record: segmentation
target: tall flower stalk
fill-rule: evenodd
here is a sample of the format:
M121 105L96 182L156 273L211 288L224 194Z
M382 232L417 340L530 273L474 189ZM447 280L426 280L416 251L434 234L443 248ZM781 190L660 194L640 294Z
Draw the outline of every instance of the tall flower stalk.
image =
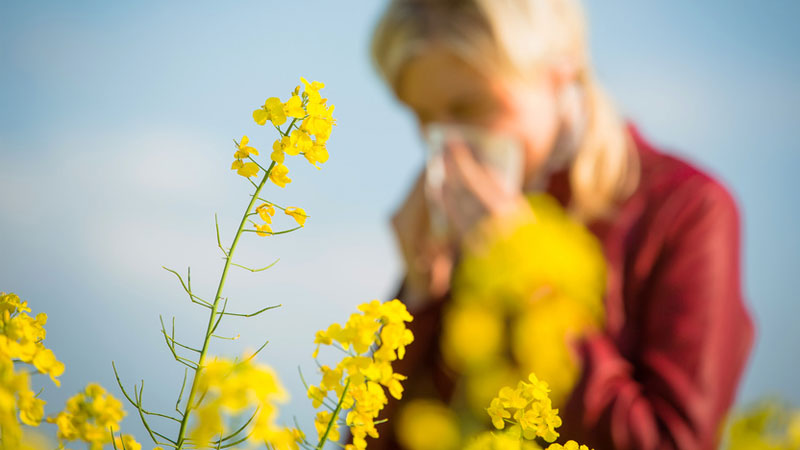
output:
M333 108L320 94L323 84L302 79L303 87L297 86L285 103L275 96L267 99L263 106L253 111L253 119L259 125L272 124L279 134L273 144L268 167L256 158L260 154L256 148L249 146L250 140L246 135L235 144L234 160L230 168L249 181L254 188L229 247L223 246L217 221L216 228L217 244L224 256L225 261L213 299L209 301L192 291L190 268L185 278L175 270L164 268L176 276L192 303L208 309L206 330L200 345L190 346L175 339L174 322L170 333L161 319L163 337L175 360L187 368L175 407L175 415L148 411L142 405L143 386L134 386L133 397L126 391L114 366L116 377L124 396L137 410L143 423L155 445L179 449L207 446L221 448L231 447L255 435L264 443L279 448L294 441L296 430L280 429L272 423L274 408L268 403L258 404L246 424L230 434L224 435L219 412L203 407L204 402L218 401L228 409L239 410L243 400L232 407L234 395L228 392L224 398L213 393L220 390L221 381L235 373L242 373L238 395L248 389L256 390L266 398L281 398L283 390L268 368L244 369L242 365L248 363L266 346L266 342L256 352L230 364L209 360L212 338L231 339L217 335L216 331L225 316L253 317L281 305L268 306L251 313L236 313L228 311L228 300L223 294L230 267L238 267L255 273L270 268L274 263L257 270L235 262L236 248L245 233L267 236L288 233L303 227L308 216L302 208L280 206L260 196L268 181L282 188L291 182L285 162L286 155L302 155L317 168L328 159L326 144L335 123L332 117ZM276 207L295 220L298 226L273 232L272 225ZM176 422L178 430L172 437L155 429L147 420L154 416ZM275 389L264 391L265 380ZM216 364L214 373L207 373L210 364ZM185 401L183 395L187 387L187 381L191 379ZM210 429L212 440L200 442L208 437ZM261 218L261 224L254 221L255 217ZM251 385L257 380L260 385Z

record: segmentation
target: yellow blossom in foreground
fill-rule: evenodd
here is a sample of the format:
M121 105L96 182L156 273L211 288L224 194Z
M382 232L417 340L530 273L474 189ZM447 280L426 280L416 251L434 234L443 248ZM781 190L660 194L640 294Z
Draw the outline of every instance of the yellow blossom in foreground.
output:
M53 352L45 347L43 342L46 336L44 326L47 322L47 315L43 313L38 314L33 318L26 313L31 311L26 302L22 302L16 294L8 294L0 292L0 333L0 358L16 359L20 362L32 364L38 372L49 375L54 384L60 385L57 377L64 373L64 364L57 360Z
M465 446L465 450L541 450L541 447L534 442L521 440L507 433L500 433L484 432L471 440L469 444Z
M127 434L122 434L124 435L114 437L114 444L118 450L141 450L142 447L140 443L135 440L134 436Z
M285 165L281 164L276 164L272 169L269 176L270 180L278 186L283 188L292 181L288 176L289 169Z
M64 371L64 364L57 360L53 352L44 345L46 334L44 327L47 321L47 314L41 313L32 318L28 313L32 311L26 302L22 301L16 294L0 292L0 447L10 449L31 448L22 441L28 439L19 423L36 428L44 417L45 401L31 390L29 374L40 373L49 375L54 384L60 385L58 378Z
M451 409L437 400L425 399L416 399L411 401L402 408L395 423L395 434L403 447L412 450L444 450L460 448L461 438L456 415Z
M547 450L590 450L589 446L583 445L579 445L575 440L569 440L563 445L555 443L551 444L547 447Z
M723 441L726 444L721 447L727 450L791 450L800 449L800 409L793 410L778 400L764 400L757 403L735 411L731 414Z
M405 346L413 342L413 335L404 324L414 319L397 299L384 303L374 300L359 306L360 313L351 314L344 326L333 324L326 329L317 332L314 341L317 345L314 355L316 359L320 345L338 345L348 353L334 368L325 365L321 366L322 378L320 385L310 385L307 393L315 408L321 406L326 398L346 411L345 424L349 427L354 441L345 448L349 450L361 450L367 447L366 437L379 438L375 422L380 412L388 402L386 391L395 398L401 399L403 391L401 381L407 378L392 371L391 361L404 357ZM316 426L320 441L339 440L335 425L328 426L339 418L326 411L317 414Z
M57 435L60 441L71 441L78 440L86 442L92 450L101 450L103 445L111 441L111 432L119 430L119 423L125 415L121 403L101 386L94 383L89 383L84 390L67 400L65 409L53 417L48 417L47 422L56 423L58 427Z
M195 424L190 433L195 442L213 446L213 441L239 428L235 419L245 414L253 416L248 429L244 434L249 442L255 444L267 442L281 449L296 449L297 445L293 438L300 435L292 431L278 426L274 423L277 413L276 403L285 402L288 397L286 392L273 370L267 366L253 362L248 356L237 362L227 359L217 359L208 363L199 374L197 385L202 401L195 411Z
M560 434L554 430L561 426L562 422L558 414L558 409L553 409L549 395L549 385L532 373L528 376L528 382L520 381L515 389L508 387L502 388L497 397L492 400L487 412L490 417L495 428L500 429L506 429L506 423L511 425L506 432L498 435L482 436L467 447L471 450L510 448L528 448L519 446L520 439L531 440L541 438L548 442L553 443L546 450L590 450L586 445L580 445L574 441L569 441L562 445L554 442ZM515 440L518 444L509 444Z
M308 217L304 209L299 207L287 207L284 211L285 214L290 216L294 218L297 223L303 227L307 217Z

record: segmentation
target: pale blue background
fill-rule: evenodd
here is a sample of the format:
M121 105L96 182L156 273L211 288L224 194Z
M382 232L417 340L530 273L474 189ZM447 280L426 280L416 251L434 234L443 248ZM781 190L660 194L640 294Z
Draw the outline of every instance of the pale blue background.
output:
M233 139L249 133L254 146L267 149L274 136L253 124L249 113L268 96L287 94L301 75L326 82L339 124L330 142L331 159L319 172L300 159L290 164L294 181L286 190L271 187L266 195L276 201L304 206L313 217L301 234L258 240L248 234L238 260L255 266L282 257L275 269L259 275L233 270L227 291L237 312L279 302L286 306L249 322L230 320L225 328L243 333L237 343L215 343L214 352L231 354L271 339L261 359L275 366L294 398L281 417L300 416L308 431L311 411L295 373L298 365L312 373L312 333L333 321L342 321L358 302L391 295L401 271L387 220L423 159L411 116L392 100L369 63L366 45L383 2L281 1L277 2L1 2L0 11L0 290L16 292L49 317L47 343L67 365L60 390L48 385L44 395L51 413L88 381L98 381L117 393L109 361L116 360L128 384L146 378L145 400L149 405L171 407L182 370L171 360L159 334L158 315L177 316L178 336L195 343L205 326L204 311L191 306L163 265L181 269L193 264L196 289L211 297L221 263L214 241L213 212L219 212L224 236L230 236L246 203L249 185L229 171ZM775 393L800 405L797 353L800 333L796 280L800 271L798 140L800 93L798 1L639 2L594 0L588 4L594 59L600 76L622 108L654 142L687 157L719 176L737 197L743 214L745 290L758 325L758 343L740 393L740 402ZM147 442L131 407L124 427Z

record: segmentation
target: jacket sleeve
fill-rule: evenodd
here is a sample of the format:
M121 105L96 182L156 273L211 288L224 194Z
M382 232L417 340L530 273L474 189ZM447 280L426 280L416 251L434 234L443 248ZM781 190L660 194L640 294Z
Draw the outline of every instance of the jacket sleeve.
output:
M584 374L568 406L571 416L581 418L582 423L576 425L583 431L585 443L599 449L639 450L662 449L716 449L723 418L734 399L738 383L753 342L753 325L743 302L740 285L740 268L739 219L734 201L720 184L707 179L702 183L681 190L680 207L666 216L663 244L640 299L642 306L634 318L638 337L633 358L624 359L611 337L601 333L584 340L581 351L584 359Z

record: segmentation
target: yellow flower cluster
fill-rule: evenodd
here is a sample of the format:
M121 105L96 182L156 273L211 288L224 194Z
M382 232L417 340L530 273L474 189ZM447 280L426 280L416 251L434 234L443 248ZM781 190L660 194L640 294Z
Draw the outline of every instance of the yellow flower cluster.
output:
M395 423L395 434L402 447L409 450L456 450L462 448L461 443L462 438L458 423L456 414L446 405L440 401L431 399L414 399L406 402L405 406L400 410Z
M515 389L503 387L486 410L491 418L495 428L506 431L502 433L483 433L473 440L466 448L470 450L541 450L539 446L530 440L541 438L551 443L546 450L591 450L586 446L571 440L563 444L553 443L560 434L554 430L562 425L557 409L553 409L548 394L550 390L548 384L531 373L528 378L529 382L520 381ZM507 428L506 423L512 424Z
M321 441L329 440L338 441L340 436L336 424L340 409L348 410L345 421L353 436L353 443L346 446L348 450L364 449L367 445L366 436L379 437L374 421L388 401L385 390L396 399L402 398L403 388L401 381L407 378L392 371L392 362L405 356L405 347L413 341L413 334L404 324L413 320L403 303L395 299L384 303L374 300L359 306L360 313L352 314L344 326L334 323L325 330L317 331L314 342L318 345L312 356L317 357L320 345L332 346L336 345L348 353L335 368L321 365L322 379L318 386L313 385L308 387L308 395L315 409L325 405L329 410L320 411L316 416L315 425ZM335 394L335 407L331 408L330 391Z
M141 450L141 443L137 442L133 436L128 434L123 434L118 436L114 436L113 446L117 450ZM153 450L159 449L161 447L157 447Z
M300 93L301 87L297 86L288 100L284 104L276 97L268 98L263 107L253 112L253 119L260 125L264 125L268 120L276 127L283 125L289 116L294 119L287 132L282 132L282 137L274 142L271 159L279 164L283 164L286 154L291 155L303 154L310 163L319 169L318 163L325 163L328 158L326 143L331 133L335 121L332 116L334 109L334 105L327 105L327 99L322 97L318 91L326 86L319 81L309 82L304 78L300 78L305 89ZM302 119L301 125L293 130L292 126L298 119Z
M199 406L194 410L195 422L191 435L195 445L201 447L209 444L214 449L220 440L224 441L226 432L231 434L231 428L226 423L226 417L235 418L251 412L252 416L248 422L251 429L247 432L247 440L255 444L267 443L277 450L297 450L299 442L303 437L299 430L280 427L275 424L277 413L276 403L287 401L288 395L271 367L253 362L251 357L238 361L221 358L206 364L197 381L198 391L202 400Z
M540 446L534 442L521 440L508 434L498 434L490 432L485 432L472 439L470 443L463 448L466 450L541 450Z
M557 409L553 409L548 394L550 390L547 382L540 380L533 373L529 375L530 383L520 380L515 390L510 387L503 387L497 397L493 399L487 411L496 429L504 429L506 421L513 424L509 430L512 435L520 436L530 440L541 436L546 442L553 442L560 434L554 430L562 424Z
M335 123L333 117L334 105L327 105L327 99L322 97L319 91L325 86L319 81L309 82L304 78L300 78L304 87L297 86L285 103L277 97L271 97L266 100L263 106L253 112L253 118L257 124L264 125L270 121L281 135L273 144L270 158L275 164L271 170L269 177L272 182L281 187L285 187L291 180L288 176L289 169L284 165L286 155L302 155L319 170L318 164L325 163L329 157L326 144ZM246 177L256 176L259 172L260 166L253 160L251 155L258 155L258 151L253 147L248 146L249 140L245 135L237 145L231 169L236 170L239 175ZM280 128L289 118L293 119L284 131Z
M563 445L556 443L552 444L547 447L547 450L591 450L587 445L580 444L573 440L569 440Z
M26 313L31 311L26 302L21 301L14 293L0 293L0 354L0 358L15 360L31 364L41 373L49 375L53 382L59 387L60 383L57 379L64 371L64 364L56 359L54 353L43 345L46 334L44 327L47 321L47 315L43 313L38 314L34 319Z
M256 230L258 236L267 236L273 233L271 226L273 217L275 214L275 205L271 203L262 203L260 206L256 207L255 212L265 223L259 224L254 223ZM299 226L304 227L305 221L309 217L303 208L297 207L285 207L287 208L282 208L285 214L293 218Z
M800 410L793 410L775 400L771 401L763 401L736 412L730 417L723 448L730 450L795 450L800 449Z
M57 424L58 428L57 435L63 446L63 441L81 440L87 442L91 450L101 450L104 444L111 442L112 435L111 433L119 429L119 423L125 415L120 401L105 391L103 387L95 383L91 383L86 386L85 390L68 399L64 410L59 413L54 417L48 417L46 421Z
M454 273L453 296L443 318L442 353L448 366L459 373L463 381L463 391L455 395L465 397L473 417L477 417L499 387L512 382L533 371L551 382L553 403L558 404L564 400L577 380L579 368L565 341L568 335L579 337L588 329L602 327L604 314L603 299L605 288L605 262L600 244L585 227L568 216L555 199L543 193L528 197L535 220L518 222L515 227L508 227L490 220L480 225L466 241L462 260Z
M20 423L31 426L38 426L43 418L45 401L39 398L31 389L28 369L18 370L17 364L32 367L33 371L48 375L56 385L60 384L57 378L64 372L64 364L57 360L53 352L44 345L46 334L44 327L47 321L47 314L40 313L35 318L28 315L31 310L26 302L13 293L0 292L0 426L4 448L15 448L21 444L20 440L22 435Z

